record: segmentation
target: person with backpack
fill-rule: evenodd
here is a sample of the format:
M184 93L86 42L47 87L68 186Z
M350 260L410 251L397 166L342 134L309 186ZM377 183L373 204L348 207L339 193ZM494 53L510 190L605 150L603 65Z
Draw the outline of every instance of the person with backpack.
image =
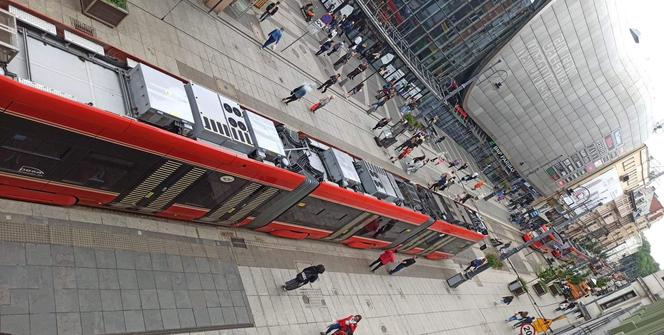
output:
M416 263L416 260L417 256L416 256L409 258L405 259L398 264L395 268L389 271L388 270L389 275L393 275L393 274L403 270L404 269Z
M259 21L261 22L268 18L269 17L274 15L279 9L280 2L278 1L275 3L269 3L265 9L264 13L260 16Z
M330 333L335 330L344 332L349 335L352 335L355 331L359 322L361 321L362 317L361 315L351 315L347 317L339 320L334 323L328 326L327 332L320 332L321 335L326 335ZM337 332L333 333L337 335Z
M275 49L277 44L278 44L282 37L283 36L284 28L276 28L268 34L268 37L264 43L261 48L261 50L266 48L272 45L272 48Z
M287 97L282 99L282 100L285 104L289 104L289 103L300 99L313 90L312 84L304 83L291 91L289 96Z
M325 269L324 265L321 264L313 266L310 266L304 269L299 273L295 277L295 278L288 281L283 285L281 286L284 291L294 290L308 283L312 283L318 280L320 274L324 273Z

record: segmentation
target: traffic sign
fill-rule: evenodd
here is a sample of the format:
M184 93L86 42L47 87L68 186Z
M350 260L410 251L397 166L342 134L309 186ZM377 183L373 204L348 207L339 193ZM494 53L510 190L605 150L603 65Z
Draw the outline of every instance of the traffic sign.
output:
M328 14L323 14L320 19L325 25L329 25L332 22L333 18L331 14L327 13Z
M520 335L536 335L537 333L535 329L532 325L528 324L525 324L521 326L520 331Z

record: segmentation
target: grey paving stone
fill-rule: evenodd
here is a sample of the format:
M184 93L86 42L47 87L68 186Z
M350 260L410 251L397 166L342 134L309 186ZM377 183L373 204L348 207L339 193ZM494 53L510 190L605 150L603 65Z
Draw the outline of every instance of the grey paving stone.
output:
M19 243L0 241L0 265L26 265L26 257L25 246L23 243Z
M193 311L196 324L197 327L201 327L210 326L211 324L209 314L207 308L194 308Z
M146 309L142 311L145 324L146 331L155 330L163 330L163 323L161 317L161 313L159 309Z
M79 307L82 312L94 312L102 310L101 299L100 295L99 290L89 289L79 289L78 292L79 303Z
M214 274L224 273L223 272L223 268L219 259L211 258L208 259L210 266L210 271Z
M155 283L157 289L172 289L170 272L159 272L155 271L154 273Z
M182 264L184 269L184 272L198 272L198 270L195 259L194 257L186 256L181 256L182 260Z
M97 265L97 268L101 268L112 269L116 268L116 263L115 254L114 250L95 249L95 257Z
M75 262L74 251L73 247L68 246L56 245L51 245L51 249L52 265L72 267L75 266Z
M202 289L199 274L197 273L185 273L185 276L187 284L187 289L192 290L198 290Z
M86 268L76 267L76 277L77 287L80 289L99 289L99 281L97 271L97 269L93 268Z
M96 268L96 262L95 258L94 249L87 248L75 247L74 252L75 263L77 267Z
M80 314L82 330L82 334L104 334L104 325L102 312L82 312Z
M29 306L28 289L9 289L10 300L10 304L6 305L0 305L0 315L13 314L25 314L29 313Z
M195 257L195 262L197 267L197 271L200 273L209 273L210 271L210 265L207 258L199 257Z
M203 291L205 298L207 307L220 307L220 301L216 291L212 290L205 290Z
M184 290L188 289L187 282L185 277L185 273L171 273L169 274L171 281L171 282L173 289L180 290Z
M244 292L245 291L230 291L233 306L238 306L240 307L245 305Z
M117 269L98 269L99 287L102 289L120 289L119 283Z
M51 267L47 266L26 266L27 280L26 284L28 288L48 288L53 287L53 278L52 271Z
M237 324L237 317L235 313L235 308L233 307L222 307L222 313L224 317L224 323L227 324Z
M137 253L133 251L119 250L115 250L116 265L118 269L136 269L136 263Z
M188 291L184 290L175 290L173 292L175 300L176 307L179 308L191 308L192 306L189 296Z
M201 284L201 288L204 290L214 290L215 286L213 278L213 274L209 273L204 273L206 274L199 274L199 276Z
M168 271L177 272L183 272L184 270L181 257L177 255L167 255L166 258L167 256Z
M213 277L214 283L217 290L228 290L228 286L224 275L220 273L221 274L214 274Z
M30 335L29 325L30 327L29 317L26 313L21 315L0 315L0 331L13 335Z
M30 313L51 313L55 312L55 303L54 292L52 288L44 288L40 289L30 289L28 292L28 297Z
M138 284L136 272L135 270L129 270L119 269L118 271L118 275L119 285L121 289L138 289Z
M153 273L152 271L142 270L137 270L136 272L138 283L139 290L140 289L155 289L156 287Z
M230 290L243 290L243 287L240 276L237 274L226 274L226 278L228 286Z
M234 307L235 315L237 319L237 323L239 324L246 323L251 323L250 315L245 307Z
M180 325L177 310L173 309L162 309L161 312L164 329L176 329L180 328Z
M202 308L207 306L204 293L202 290L189 290L188 292L192 308Z
M152 253L150 254L152 265L152 269L156 271L167 271L169 267L168 266L167 256L165 254L161 253Z
M159 303L158 298L157 291L153 289L149 289L151 290L141 290L139 291L141 300L142 308L143 309L158 309L159 307Z
M57 330L59 335L82 335L82 328L80 314L78 313L57 313L56 317L57 323Z
M221 308L219 307L211 307L213 308L208 308L208 312L210 317L210 320L212 325L223 325L225 324Z
M120 290L100 290L100 293L102 305L102 311L114 311L123 310L122 299Z
M52 267L53 275L53 283L55 288L77 288L76 279L76 272L75 268L71 267L58 267Z
M78 293L76 289L55 289L55 296L56 312L60 313L63 312L78 312L79 310Z
M175 309L176 307L174 294L172 290L157 290L160 308L163 309Z
M124 311L124 314L126 329L127 332L134 332L145 331L145 325L142 312L141 310L132 310L128 311Z
M57 328L56 313L44 313L42 314L30 314L30 335L57 335Z
M125 321L124 317L124 313L121 311L109 311L111 312L103 311L103 318L105 330L106 333L121 333L126 331Z
M138 290L121 290L121 295L122 305L124 310L141 310L141 302L139 292Z
M149 253L137 253L136 260L136 269L139 270L152 270L152 265L150 255Z
M9 305L11 302L11 298L9 288L5 287L2 287L2 285L0 285L0 305ZM1 280L0 283L2 283Z
M193 310L189 308L185 309L178 309L178 317L180 324L181 328L187 328L196 327L196 324L193 312Z
M27 280L28 276L26 266L5 265L0 267L0 285L6 288L28 288L29 286Z
M52 263L51 252L50 245L44 244L31 244L29 243L25 245L26 249L27 264L32 265L51 265Z
M220 301L222 307L232 307L233 305L232 295L231 295L230 291L217 291Z

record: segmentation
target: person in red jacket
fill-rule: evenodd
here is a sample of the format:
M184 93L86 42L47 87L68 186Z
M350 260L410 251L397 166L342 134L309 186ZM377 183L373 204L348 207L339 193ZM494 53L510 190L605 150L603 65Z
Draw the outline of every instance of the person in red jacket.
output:
M347 317L339 320L338 321L328 326L327 332L320 332L320 335L326 335L336 330L341 332L345 332L346 334L351 335L356 331L357 325L362 318L361 315L351 315ZM333 333L337 334L338 332Z
M373 272L384 265L386 265L395 262L397 257L396 256L396 251L391 249L388 249L380 255L378 259L377 259L372 263L370 264L371 272Z

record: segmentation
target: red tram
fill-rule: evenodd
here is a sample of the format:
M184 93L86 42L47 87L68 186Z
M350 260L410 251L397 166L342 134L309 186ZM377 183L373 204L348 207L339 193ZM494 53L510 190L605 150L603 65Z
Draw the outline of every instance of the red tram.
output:
M436 194L428 194L440 205L436 213L420 209L416 210L323 180L250 158L245 154L203 141L181 135L138 120L130 115L120 115L24 84L8 75L0 77L0 197L60 206L80 205L112 209L187 221L251 229L290 239L314 239L346 244L354 248L398 248L404 252L422 255L430 259L448 258L484 238L483 234L463 226L471 209ZM57 26L58 34L50 39L58 41L64 31L75 31L19 5L10 5ZM116 56L123 53L86 35ZM26 36L33 27L22 27Z

